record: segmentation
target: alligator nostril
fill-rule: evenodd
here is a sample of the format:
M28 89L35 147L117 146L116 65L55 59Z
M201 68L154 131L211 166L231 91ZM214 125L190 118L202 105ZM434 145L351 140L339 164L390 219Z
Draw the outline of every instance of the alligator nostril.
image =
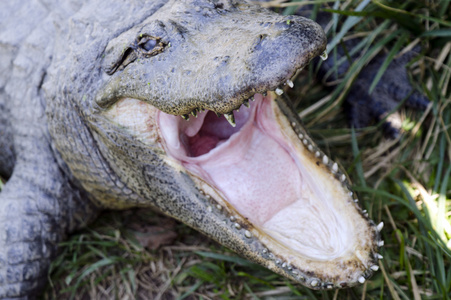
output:
M266 34L260 34L254 43L252 48L255 50L260 50L261 48L262 43L264 40L268 35Z

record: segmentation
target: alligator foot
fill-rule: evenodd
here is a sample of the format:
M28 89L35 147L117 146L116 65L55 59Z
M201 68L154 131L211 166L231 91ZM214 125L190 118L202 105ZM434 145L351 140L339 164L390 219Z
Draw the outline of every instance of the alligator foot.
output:
M93 217L96 211L92 204L88 203L82 192L74 191L67 178L56 163L48 144L44 142L43 136L37 136L35 140L20 147L15 147L18 151L18 161L14 168L13 175L5 185L0 195L0 259L0 299L34 299L42 290L47 280L47 274L51 259L55 257L58 245L67 233L83 225ZM32 149L39 149L43 152L38 154Z
M387 114L395 109L401 102L405 100L405 105L418 110L423 110L429 105L429 100L418 92L411 86L406 69L406 65L416 53L412 51L392 61L388 68L371 94L369 92L370 85L372 84L373 80L386 57L382 56L376 57L361 73L355 81L351 88L345 103L345 108L348 115L351 127L360 128L367 126L374 120L380 121L387 117ZM383 125L383 129L387 135L394 138L399 135L400 128L400 124L395 124L388 118Z

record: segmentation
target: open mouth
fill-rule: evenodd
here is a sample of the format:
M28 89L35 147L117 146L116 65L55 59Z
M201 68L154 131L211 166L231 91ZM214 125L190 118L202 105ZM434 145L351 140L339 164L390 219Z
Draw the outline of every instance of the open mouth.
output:
M378 267L376 261L380 256L376 251L381 244L379 230L355 202L353 194L348 188L347 179L336 163L332 162L312 141L298 122L294 114L274 92L268 92L267 97L256 93L249 104L234 112L234 118L218 116L213 111L199 111L187 121L182 117L164 113L141 101L127 98L121 100L106 113L109 118L131 130L133 134L147 144L160 144L171 163L190 175L199 190L221 208L225 216L230 216L237 229L246 228L245 237L256 237L264 247L262 254L281 266L289 268L296 279L314 288L342 287L364 282Z
M311 168L318 169L316 165L310 166L298 152L305 149L299 149L289 140L293 137L283 131L277 119L282 117L273 98L275 94L271 93L265 97L257 93L249 108L243 106L235 115L236 127L232 127L225 118L221 117L210 111L205 111L187 122L178 117L159 112L159 124L163 139L166 143L167 153L178 161L189 171L202 179L221 193L227 203L254 226L284 246L311 259L328 260L335 258L346 252L351 243L348 233L351 229L350 220L340 214L335 198L346 196L340 193L340 184L330 186L322 182L331 178L319 178Z

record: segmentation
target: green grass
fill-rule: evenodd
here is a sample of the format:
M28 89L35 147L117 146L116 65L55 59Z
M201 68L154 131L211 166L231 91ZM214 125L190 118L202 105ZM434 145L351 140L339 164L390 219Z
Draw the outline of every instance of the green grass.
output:
M330 11L336 13L330 22L329 46L340 44L342 40L358 36L363 40L360 45L361 59L353 63L341 82L332 90L326 89L315 81L313 66L298 77L290 97L297 103L306 126L327 154L346 168L363 206L376 223L383 221L385 225L382 235L385 243L382 253L381 270L363 285L352 289L317 292L306 289L245 260L183 225L174 223L164 229L176 233L176 238L154 250L145 249L136 239L143 233L136 229L136 223L157 226L168 219L145 210L106 213L88 229L74 235L61 245L62 253L52 266L49 285L45 298L146 299L449 299L451 294L451 131L450 127L451 113L451 22L449 1L377 1L330 2ZM399 117L402 122L403 134L398 140L385 139L380 124L356 131L349 130L341 105L353 81L359 72L364 72L366 63L380 53L389 54L374 81L374 85L387 70L388 62L399 53L416 45L421 44L422 52L409 66L413 85L431 100L431 105L426 111L400 110ZM293 3L283 3L276 9L285 14L293 12ZM333 59L334 51L331 46L328 59ZM320 4L327 1L308 1Z

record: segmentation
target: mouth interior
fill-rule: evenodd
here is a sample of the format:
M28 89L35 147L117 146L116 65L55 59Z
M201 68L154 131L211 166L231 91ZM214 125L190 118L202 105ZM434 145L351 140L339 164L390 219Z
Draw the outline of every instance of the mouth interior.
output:
M239 112L235 113L236 127L232 127L224 117L219 117L211 111L205 111L187 121L180 117L159 112L158 122L168 155L180 162L186 169L206 182L224 195L225 199L242 217L247 219L258 230L280 245L308 258L319 260L330 260L343 255L351 249L354 242L350 235L351 227L342 206L335 198L341 191L332 175L320 170L297 137L295 138L280 124L282 115L270 93L267 97L256 94L250 108L242 107Z

